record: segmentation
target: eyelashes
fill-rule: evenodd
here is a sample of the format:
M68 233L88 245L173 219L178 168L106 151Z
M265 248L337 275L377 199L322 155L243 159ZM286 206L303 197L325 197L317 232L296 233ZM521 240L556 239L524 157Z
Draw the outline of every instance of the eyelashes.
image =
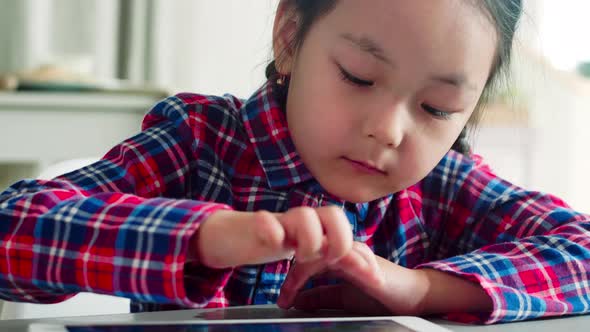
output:
M340 65L339 64L337 65L340 71L340 75L343 80L347 82L351 83L356 86L363 87L369 87L374 85L373 81L364 80L353 75L347 71Z
M373 81L362 79L353 75L349 72L341 65L337 64L340 74L340 78L347 83L352 85L356 87L365 88L374 86L375 82ZM437 119L447 120L451 118L452 113L441 110L431 106L423 102L420 106L423 110L433 117Z
M423 103L421 105L422 109L434 117L440 119L447 120L451 117L452 113L446 112L433 107L427 104Z

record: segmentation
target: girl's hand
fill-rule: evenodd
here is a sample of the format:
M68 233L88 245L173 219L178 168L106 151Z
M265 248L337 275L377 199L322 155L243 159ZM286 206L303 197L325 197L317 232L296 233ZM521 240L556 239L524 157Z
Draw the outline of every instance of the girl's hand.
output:
M277 303L279 307L286 309L293 307L304 310L337 309L367 315L421 315L454 312L484 312L492 309L491 299L478 284L432 269L408 269L377 256L363 243L355 242L351 251L339 261L330 264L322 260L302 264L297 263L289 273L283 286ZM336 285L323 286L301 291L301 289L309 279L322 274L339 277L344 283Z
M331 263L322 260L306 263L297 262L288 275L282 287L277 304L282 308L287 309L291 307L308 311L320 309L340 309L352 312L366 314L385 314L389 312L385 305L369 294L381 292L385 290L385 276L374 254L364 243L354 242L352 250L348 254L338 261ZM308 290L300 291L307 281L317 276L328 277L335 277L342 279L343 283L335 285L321 286Z
M206 219L192 238L189 250L202 264L214 268L224 268L243 265L260 264L289 258L295 255L298 262L309 262L321 259L328 262L336 261L349 252L352 246L352 232L348 221L343 211L335 207L323 207L317 208L299 207L291 209L284 213L271 213L266 211L248 212L242 212L222 210L216 212Z
M414 279L413 270L403 268L375 255L366 244L354 241L353 248L346 256L334 263L330 263L323 260L302 264L298 261L288 275L283 286L277 303L279 307L286 309L293 307L304 310L331 309L339 309L356 313L373 315L398 314L414 314L420 310L419 301L415 301ZM300 291L309 279L321 275L336 276L345 283L335 285L321 286L308 290Z

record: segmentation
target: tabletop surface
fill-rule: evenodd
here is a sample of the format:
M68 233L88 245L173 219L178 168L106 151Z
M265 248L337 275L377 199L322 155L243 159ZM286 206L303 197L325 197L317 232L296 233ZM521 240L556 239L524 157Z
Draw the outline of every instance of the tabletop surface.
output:
M195 319L228 319L295 318L303 317L301 313L294 310L284 311L272 305L270 306L260 306L238 307L223 309L207 309L203 310L195 309L146 313L105 315L22 320L8 320L0 321L0 332L23 332L28 331L29 326L34 323L42 323L87 324L108 322L113 324L122 323L178 320ZM430 320L452 331L494 332L492 331L515 332L531 331L540 332L552 332L559 331L576 332L589 331L590 321L590 315L582 316L556 318L513 323L484 326L467 325L441 320ZM332 317L341 317L345 314L330 312L325 315Z

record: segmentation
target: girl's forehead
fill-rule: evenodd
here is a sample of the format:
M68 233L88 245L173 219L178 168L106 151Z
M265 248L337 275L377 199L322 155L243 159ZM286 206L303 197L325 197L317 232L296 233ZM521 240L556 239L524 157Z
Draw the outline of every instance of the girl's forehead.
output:
M453 37L451 33L458 34L480 30L484 30L492 35L496 35L496 29L493 23L488 17L483 5L475 5L473 1L461 0L420 1L412 0L371 0L368 6L366 0L341 0L327 16L332 18L333 22L341 27L361 31L382 37L383 41L387 41L389 36L408 34L407 37L434 38L433 42L447 40Z
M496 29L482 7L466 0L417 1L413 0L372 0L368 6L366 0L341 0L322 20L319 29L324 36L334 43L350 42L393 65L421 64L431 71L452 73L473 78L479 86L485 82L496 53L497 40Z

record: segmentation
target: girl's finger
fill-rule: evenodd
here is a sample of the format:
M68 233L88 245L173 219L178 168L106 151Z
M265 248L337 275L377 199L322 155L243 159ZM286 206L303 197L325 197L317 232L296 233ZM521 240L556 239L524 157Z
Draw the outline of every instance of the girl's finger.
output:
M212 254L202 259L202 263L208 266L216 268L224 268L248 264L259 264L286 258L292 255L292 250L283 247L285 232L278 220L270 213L266 211L259 211L254 213L238 213L232 212L220 215L219 219L207 221L201 231L206 233L206 240L199 244L207 247Z
M299 291L311 277L323 273L327 267L323 261L319 260L309 263L303 264L298 262L292 267L287 276L286 279L281 288L277 304L281 308L287 309L291 307L296 296Z
M361 253L362 247L355 245L349 253L335 264L331 265L326 264L323 260L303 264L297 263L289 272L281 290L278 303L280 307L285 308L291 307L295 298L300 290L306 283L311 278L327 271L333 271L342 275L345 280L358 284L373 280L372 276L378 273L371 270L372 266L367 260L364 253Z
M330 264L333 263L347 254L351 250L353 243L352 229L346 216L342 210L333 206L326 207L317 208L316 211L322 224L326 239L326 246L323 258Z
M350 253L335 264L328 266L327 273L336 278L344 280L366 291L381 289L385 280L381 270L377 262L376 257L372 251L363 243L355 242Z
M276 250L282 247L286 236L284 229L274 214L267 211L256 211L254 215L253 225L245 225L250 227L248 231L253 232L257 239L257 243L270 250Z
M343 268L343 272L348 274L350 280L358 286L367 289L367 286L377 288L384 282L384 278L382 274L375 255L366 244L359 242L355 242L353 245L353 250L360 260L361 258L365 264L358 265L360 270L356 271L350 269L343 265L339 265L342 270Z
M295 254L299 262L304 262L314 260L321 257L321 250L323 238L324 238L322 225L316 212L313 208L305 207L291 209L278 218L285 231L287 241L289 246L295 247Z
M329 265L329 269L336 270L342 270L349 271L352 273L362 273L362 271L366 270L371 266L363 254L359 252L356 244L354 244L352 250L345 256L334 264Z

